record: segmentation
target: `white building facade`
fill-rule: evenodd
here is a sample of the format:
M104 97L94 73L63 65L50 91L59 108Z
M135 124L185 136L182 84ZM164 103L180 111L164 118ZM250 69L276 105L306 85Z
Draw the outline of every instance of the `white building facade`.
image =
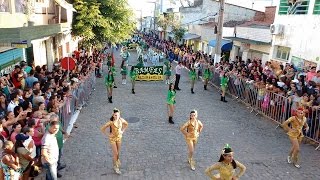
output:
M72 17L74 10L72 5L63 0L47 0L43 1L33 0L26 1L6 0L10 6L0 11L0 66L1 70L8 69L7 65L11 66L22 60L27 60L28 64L36 66L39 65L47 65L50 70L53 64L63 57L71 56L72 52L78 48L78 40L74 40L71 35ZM21 57L13 59L8 59L8 55L13 53L21 55ZM3 65L2 62L6 62L8 63Z
M201 24L205 22L212 21L214 18L216 23L218 19L218 14L220 6L220 2L216 1L208 0L203 0L202 4L200 5L189 7L184 8L180 8L181 18L181 23L182 25L189 24ZM232 21L243 21L250 20L257 16L259 13L263 14L263 12L231 4L226 3L225 6L224 20L225 22Z
M320 0L303 0L298 3L290 5L289 6L288 1L280 0L274 0L277 2L278 6L274 23L273 31L272 46L270 53L270 59L277 62L281 63L285 63L289 62L299 69L304 67L317 66L319 70L320 58L320 49L319 45L320 39Z

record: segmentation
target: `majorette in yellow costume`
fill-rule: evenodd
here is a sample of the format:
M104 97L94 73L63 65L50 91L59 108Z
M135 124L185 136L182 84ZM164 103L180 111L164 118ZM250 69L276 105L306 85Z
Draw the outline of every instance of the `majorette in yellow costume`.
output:
M122 136L128 125L127 121L120 117L120 112L118 109L114 109L113 112L112 116L109 121L104 124L101 128L102 133L107 136L109 137L109 139L111 146L113 154L113 166L114 170L117 174L121 174L120 167L120 152ZM108 133L106 133L106 129L109 127L110 128L110 132Z
M299 158L300 144L304 136L303 133L303 127L307 133L309 129L305 115L304 109L299 107L296 111L296 115L289 118L289 119L282 123L282 125L281 125L288 135L292 145L291 149L287 158L287 160L289 164L293 162L294 166L298 168L300 168L299 162ZM291 128L287 125L291 124Z
M195 170L195 160L193 159L193 155L198 138L203 128L203 125L200 120L197 119L197 112L198 111L194 110L190 112L190 116L188 121L180 128L181 132L184 134L188 148L188 163L189 163L192 170Z
M244 165L237 161L233 159L233 152L231 148L228 144L226 144L221 153L221 155L219 161L211 166L207 168L205 172L207 176L208 176L212 179L210 180L236 180L240 178L245 172L246 168ZM219 172L220 173L213 175L211 172L215 170ZM239 168L239 172L237 174L236 169Z

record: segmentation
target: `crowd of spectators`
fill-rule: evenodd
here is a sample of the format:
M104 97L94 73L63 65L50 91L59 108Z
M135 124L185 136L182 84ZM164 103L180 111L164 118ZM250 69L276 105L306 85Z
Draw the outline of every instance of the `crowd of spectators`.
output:
M320 108L320 70L316 70L317 66L310 66L304 67L300 70L290 63L274 64L268 61L263 64L261 59L258 58L242 60L241 57L236 56L235 59L228 59L222 58L219 63L214 63L214 59L209 55L201 50L197 51L193 50L192 46L188 46L184 44L179 45L172 41L160 40L158 35L152 34L141 34L144 40L150 47L154 47L164 52L167 58L171 61L175 60L180 62L188 68L192 66L197 67L199 76L201 75L203 67L208 66L214 75L213 80L219 87L221 75L225 73L229 76L229 90L235 97L246 101L252 106L263 112L268 116L277 121L282 121L294 114L297 107L304 107L308 119L308 123L312 128L310 136L318 141L320 137L319 128L319 119L318 111Z
M74 90L78 88L81 83L91 80L93 71L95 71L97 76L101 73L98 67L104 54L96 50L90 55L84 49L80 51L75 51L73 56L76 62L76 68L70 71L62 69L59 64L55 64L50 71L46 65L40 66L28 66L23 60L19 65L15 65L14 69L11 73L3 75L0 79L0 118L1 122L0 127L0 135L1 159L0 180L4 177L8 179L20 178L27 179L31 172L35 172L34 167L41 166L41 149L45 147L43 138L54 116L61 117L61 108L69 109L66 113L70 113L70 106L75 106L75 104L70 104L72 98L77 98ZM56 136L57 143L59 146L59 155L63 145L63 141L68 135L65 131L63 119L60 118L60 129ZM66 167L58 162L58 170ZM64 138L62 134L66 135Z

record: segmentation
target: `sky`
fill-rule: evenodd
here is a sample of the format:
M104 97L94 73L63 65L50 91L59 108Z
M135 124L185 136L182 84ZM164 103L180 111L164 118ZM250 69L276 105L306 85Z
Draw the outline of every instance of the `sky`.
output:
M264 11L265 8L263 7L272 5L272 0L225 0L226 4L227 3L233 4L249 8L252 8L257 10ZM154 3L150 3L150 2L154 2L158 0L129 0L128 0L129 4L133 9L138 10L142 10L142 16L152 16L153 14L154 7ZM169 0L163 0L164 6L165 9L169 7L170 3L169 4ZM137 11L136 13L139 17L140 15L140 11ZM253 6L252 3L252 2L254 2ZM160 1L160 0L157 1L161 2Z

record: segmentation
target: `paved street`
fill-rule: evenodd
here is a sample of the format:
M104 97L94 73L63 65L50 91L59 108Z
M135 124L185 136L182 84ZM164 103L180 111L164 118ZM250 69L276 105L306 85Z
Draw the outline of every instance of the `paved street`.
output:
M235 158L247 166L247 171L241 179L248 180L313 180L320 179L320 152L310 145L303 144L301 148L302 156L302 168L298 169L286 163L286 157L290 147L290 142L282 129L275 129L276 124L252 113L242 104L231 101L227 96L228 103L222 103L217 89L210 87L208 91L203 91L203 85L199 80L195 86L195 94L191 94L186 69L181 79L180 86L182 90L177 92L177 98L176 111L173 118L175 125L170 125L167 120L166 98L168 87L164 82L136 82L136 95L131 94L131 86L130 82L125 85L121 85L121 76L118 68L117 84L118 88L114 89L113 104L108 103L103 78L97 79L96 89L93 93L87 107L83 108L76 123L78 128L74 129L69 140L65 144L63 160L68 166L62 172L64 180L93 180L134 179L141 180L145 179L182 180L193 180L210 179L205 176L204 169L218 160L221 150L225 143L229 143L235 153ZM122 175L115 175L112 169L112 152L107 138L103 136L99 129L111 116L112 110L115 106L121 110L123 118L129 120L129 126L123 137L123 141L121 153ZM187 147L182 134L179 130L180 126L187 120L189 114L192 109L197 109L204 128L199 140L195 155L196 165L196 171L191 171L187 163ZM139 117L139 122L130 124L130 120L134 120ZM132 52L131 61L136 58L135 53ZM119 67L119 55L117 62Z

